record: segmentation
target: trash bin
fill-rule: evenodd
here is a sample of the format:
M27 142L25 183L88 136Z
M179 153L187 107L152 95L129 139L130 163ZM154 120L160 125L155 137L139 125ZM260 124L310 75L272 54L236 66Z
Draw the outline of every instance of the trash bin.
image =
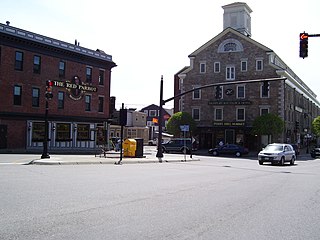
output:
M135 157L143 157L143 146L144 142L143 138L135 138L136 142L136 150Z
M136 149L136 140L134 139L126 139L123 144L123 151L124 157L135 157Z

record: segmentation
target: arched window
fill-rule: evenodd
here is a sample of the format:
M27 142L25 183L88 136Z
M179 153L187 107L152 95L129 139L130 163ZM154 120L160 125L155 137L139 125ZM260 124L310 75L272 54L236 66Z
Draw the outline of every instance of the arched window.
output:
M236 51L237 50L237 46L236 43L226 43L224 46L224 51L227 52L232 51Z
M243 46L240 41L239 41L235 39L227 39L220 43L220 44L218 48L218 53L229 52L242 52L243 50Z

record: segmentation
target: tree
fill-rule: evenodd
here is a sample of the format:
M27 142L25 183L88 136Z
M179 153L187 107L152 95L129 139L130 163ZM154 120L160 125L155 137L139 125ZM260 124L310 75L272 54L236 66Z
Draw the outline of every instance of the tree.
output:
M168 121L167 125L167 129L169 133L174 135L175 136L180 136L181 132L180 127L182 125L189 125L190 132L194 133L196 130L196 124L194 120L190 114L186 112L178 112L174 114L173 114L169 120Z
M319 116L313 120L312 125L312 129L314 133L318 136L320 136L320 116Z
M284 126L284 122L281 118L274 114L268 113L270 114L265 114L256 118L253 123L253 130L252 130L254 134L263 135L268 135L268 142L270 143L272 134L273 135L280 134L283 132Z

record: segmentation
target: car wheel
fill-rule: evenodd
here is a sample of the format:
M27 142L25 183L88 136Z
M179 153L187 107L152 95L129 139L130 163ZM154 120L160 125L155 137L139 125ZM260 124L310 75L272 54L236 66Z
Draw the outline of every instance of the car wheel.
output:
M263 165L263 161L259 161L259 165Z
M295 157L293 155L292 158L290 162L290 165L294 165L295 161Z
M214 151L212 152L213 156L217 156L218 154L218 152L216 151Z
M240 157L241 156L241 152L236 152L235 155L236 157Z
M283 157L281 157L280 164L282 166L283 166L285 162L285 158Z

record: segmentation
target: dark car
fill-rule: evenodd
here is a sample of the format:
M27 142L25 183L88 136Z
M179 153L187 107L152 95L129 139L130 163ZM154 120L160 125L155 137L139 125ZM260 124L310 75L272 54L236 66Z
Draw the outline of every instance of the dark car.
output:
M234 144L225 144L227 145L220 146L209 150L208 152L214 156L223 155L235 155L236 157L240 157L241 155L248 154L248 152L249 152L247 148Z
M320 148L318 147L316 147L312 149L311 152L311 157L314 158L320 157Z
M162 148L163 152L169 153L170 152L177 152L188 153L192 151L190 150L196 150L194 149L193 148L192 139L190 138L174 138L170 140L170 141L162 143Z

